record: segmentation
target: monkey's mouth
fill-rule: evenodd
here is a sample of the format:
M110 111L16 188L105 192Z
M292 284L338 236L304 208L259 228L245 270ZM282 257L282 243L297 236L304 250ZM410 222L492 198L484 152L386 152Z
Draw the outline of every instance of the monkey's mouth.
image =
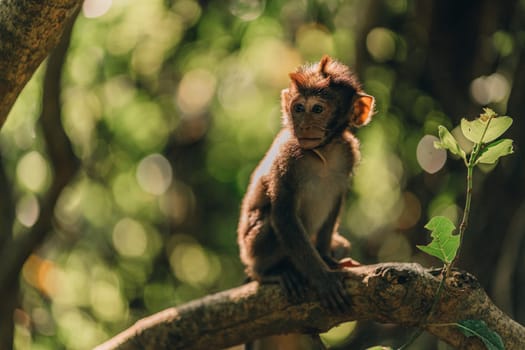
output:
M320 141L323 139L320 137L301 137L303 138L299 138L299 141L303 142L304 141Z
M321 137L300 137L298 139L300 147L304 149L309 149L317 147L322 141L324 139Z

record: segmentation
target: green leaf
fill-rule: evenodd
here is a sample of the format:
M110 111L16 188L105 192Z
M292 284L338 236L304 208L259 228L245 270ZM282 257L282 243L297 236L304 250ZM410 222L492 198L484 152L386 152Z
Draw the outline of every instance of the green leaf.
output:
M451 133L443 126L439 124L438 131L440 142L435 142L434 147L438 149L448 149L451 153L461 157L466 161L466 154L464 150L460 147L457 141Z
M473 121L469 121L463 118L461 121L461 128L462 132L466 138L475 143L487 143L492 141L499 137L511 126L513 121L512 118L506 116L494 117L489 121L490 123L482 141L481 138L489 120L488 118L477 118Z
M457 325L461 332L468 337L474 336L480 339L484 343L488 350L504 350L505 347L501 338L499 334L488 327L484 321L480 320L474 320L466 320L460 321Z
M454 224L447 218L442 216L438 216L433 218L426 224L425 228L432 231L431 234L432 240L427 246L417 245L417 248L428 254L436 257L446 264L451 263L455 257L459 246L460 240L459 235L451 235L455 228Z
M496 162L500 157L508 155L513 153L513 141L510 139L502 139L493 142L485 146L481 152L480 155L476 161L476 164L480 163L487 164L492 164Z

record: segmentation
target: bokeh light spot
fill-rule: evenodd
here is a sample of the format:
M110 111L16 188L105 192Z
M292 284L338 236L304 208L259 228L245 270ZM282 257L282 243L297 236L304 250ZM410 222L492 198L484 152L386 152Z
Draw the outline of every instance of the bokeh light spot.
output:
M43 190L48 176L48 171L47 162L39 152L35 151L31 151L23 156L18 163L16 172L19 182L28 189L34 192L39 192Z
M77 308L69 308L67 309L54 309L53 314L58 326L58 332L59 340L65 348L73 350L91 349L109 336L102 330L102 326L86 313Z
M169 187L172 181L172 170L171 166L166 158L159 154L151 154L141 160L137 168L136 174L138 183L143 190L150 194L159 195L163 194Z
M124 218L116 224L113 230L112 239L114 247L121 255L129 257L135 257L143 255L145 253L147 246L147 235L142 225L138 222L129 218Z
M408 229L416 225L420 218L422 210L420 201L417 196L410 192L405 192L403 195L403 210L401 214L398 219L398 228L403 229Z
M32 194L26 194L17 202L16 209L16 215L17 219L20 223L26 227L30 227L34 225L39 216L40 210L40 206L36 197Z
M177 103L184 115L196 115L204 112L213 97L215 92L216 82L215 76L208 71L203 69L196 69L185 74L179 85L176 98Z
M366 45L367 49L372 57L378 62L384 62L394 58L396 51L396 41L395 34L391 31L385 28L378 27L371 30L368 34L366 38Z
M235 0L230 2L230 10L233 15L236 16L242 20L246 21L250 21L254 20L260 16L263 12L265 8L266 4L266 0Z
M112 4L112 0L85 0L83 4L82 9L84 16L88 18L94 18L99 17L105 14L110 9Z
M183 242L176 245L169 257L170 264L177 278L182 281L194 286L199 286L212 284L218 278L220 271L220 261L217 259L212 259L202 246L196 243L187 242Z
M508 33L504 31L498 31L493 34L492 38L492 42L494 47L502 57L510 55L514 50L514 42L512 34Z
M229 70L223 77L218 92L218 99L222 106L229 112L235 113L235 115L251 115L243 112L251 112L254 110L260 110L260 106L262 105L262 96L255 82L255 78L252 70L245 67L239 66L234 69Z
M431 135L425 135L418 144L416 152L417 161L423 170L431 174L435 173L441 169L444 165L446 161L447 155L446 150L440 149L436 149L434 146L434 142L439 141L438 137Z
M121 296L118 286L105 281L97 281L91 284L90 295L91 305L95 313L102 319L108 321L117 321L126 317L126 309Z
M496 102L500 102L507 97L510 91L510 85L507 79L501 74L495 73L489 76L482 76L473 80L470 86L470 91L473 98L478 104L483 105Z
M317 60L324 54L332 54L334 50L334 43L331 34L323 27L316 25L307 25L299 28L297 35L297 46L300 52L302 52L308 60Z
M49 260L42 258L35 254L32 254L25 263L23 267L22 274L25 281L42 292L49 295L53 294L53 286L49 282L49 277L53 274L56 267L54 263Z

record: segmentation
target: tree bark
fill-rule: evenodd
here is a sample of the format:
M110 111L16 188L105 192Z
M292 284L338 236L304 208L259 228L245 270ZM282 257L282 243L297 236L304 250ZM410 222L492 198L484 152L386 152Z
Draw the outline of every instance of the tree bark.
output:
M78 161L74 154L68 138L62 126L61 117L61 73L70 41L70 37L76 16L80 8L76 8L71 16L66 21L61 41L49 58L45 73L40 120L49 158L53 166L54 174L50 189L41 203L41 211L36 223L28 230L13 237L11 232L15 219L14 210L15 204L11 191L11 186L0 156L0 193L5 194L0 205L1 212L0 217L0 254L3 262L0 268L0 297L2 301L0 308L0 349L12 349L13 340L14 322L13 317L14 311L19 304L19 285L18 278L24 263L29 256L43 241L51 231L54 216L53 212L55 205L62 190L74 177L78 168ZM3 72L1 67L2 61L0 56L0 79ZM0 111L2 105L0 96ZM4 44L0 40L0 47Z
M433 302L440 278L440 271L424 269L419 264L386 263L377 265L361 266L347 269L346 287L353 300L352 310L349 314L337 315L331 314L322 308L314 295L309 295L306 301L296 304L289 304L278 285L252 283L168 309L138 321L135 325L96 348L96 350L128 349L219 349L251 341L265 336L288 333L316 333L323 332L344 321L357 320L371 320L410 326L419 326L458 349L485 349L483 343L475 337L466 338L453 323L469 319L482 320L494 331L500 335L507 350L525 349L525 328L508 317L492 303L475 278L466 272L454 271L450 276L432 317L423 325L419 320L425 320Z
M4 123L11 108L22 89L52 48L56 46L67 22L81 6L83 0L2 0L0 4L0 129Z

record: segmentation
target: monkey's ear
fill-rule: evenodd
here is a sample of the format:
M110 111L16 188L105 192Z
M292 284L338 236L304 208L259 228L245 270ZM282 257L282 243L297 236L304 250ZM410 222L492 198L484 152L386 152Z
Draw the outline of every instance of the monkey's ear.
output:
M283 107L287 105L289 105L288 104L290 97L290 92L288 88L281 90L281 103Z
M353 104L352 113L350 117L350 123L352 126L359 127L366 125L370 121L372 116L374 112L375 100L373 96L362 93L357 93L353 100Z
M281 106L282 118L282 122L284 126L288 125L289 121L289 113L288 108L290 100L290 93L289 89L283 89L281 92Z
M329 56L325 54L321 59L319 63L318 68L319 72L323 74L327 74L325 70L328 64L329 64L332 62L332 58Z

